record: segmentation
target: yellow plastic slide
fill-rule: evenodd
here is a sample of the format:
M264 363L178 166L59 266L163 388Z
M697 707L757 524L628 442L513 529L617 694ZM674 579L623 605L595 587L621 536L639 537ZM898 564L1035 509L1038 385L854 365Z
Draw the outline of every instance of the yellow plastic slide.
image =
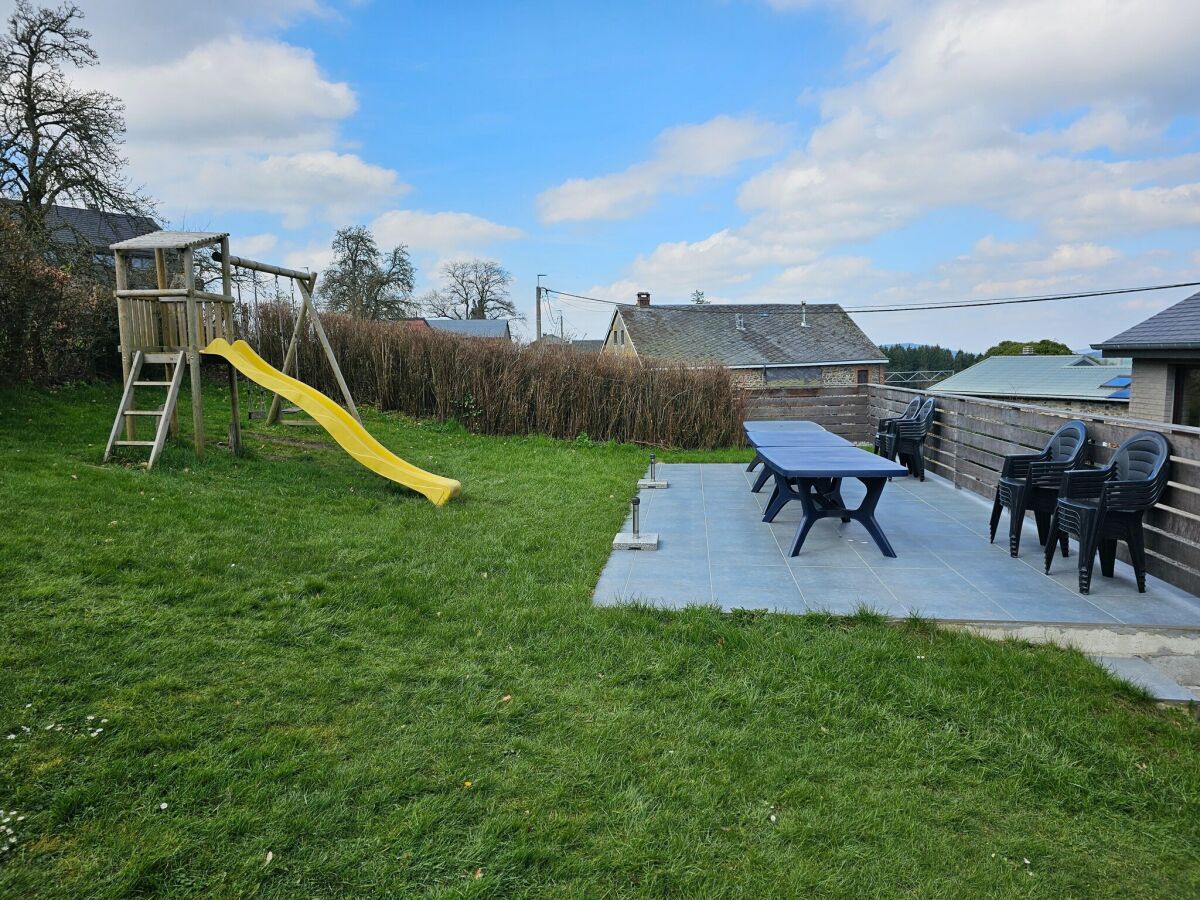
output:
M350 414L324 394L270 366L245 341L239 340L231 344L218 337L201 352L223 357L244 375L268 390L285 398L313 417L337 442L344 450L360 463L380 475L421 493L437 506L442 506L461 492L460 482L435 475L410 464L393 454L368 433Z

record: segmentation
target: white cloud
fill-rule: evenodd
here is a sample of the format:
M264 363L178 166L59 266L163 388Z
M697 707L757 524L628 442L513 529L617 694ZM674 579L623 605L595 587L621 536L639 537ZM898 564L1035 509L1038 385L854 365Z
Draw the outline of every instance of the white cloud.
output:
M519 228L502 225L468 213L447 211L432 213L414 210L391 210L375 218L369 226L382 246L393 246L403 243L416 250L426 250L447 256L479 249L500 241L516 240L524 235Z
M733 173L741 162L769 155L779 148L784 133L780 126L751 117L718 116L702 124L679 126L665 130L656 138L653 158L635 164L620 172L592 178L571 179L542 193L537 199L540 218L548 223L629 217L649 207L660 194L685 190L696 179L721 177Z
M132 180L161 201L161 214L176 227L185 222L220 228L222 217L237 211L278 215L284 228L296 229L313 222L337 222L378 212L410 190L396 172L349 152L340 137L340 125L358 109L352 86L326 76L311 49L292 45L270 33L304 18L337 19L338 13L324 0L245 0L236 4L199 5L181 0L129 0L120 4L90 4L84 22L100 55L100 65L70 74L83 87L109 90L126 103L127 153ZM0 0L0 16L12 10L11 0Z
M1174 120L1195 115L1194 84L1200 82L1200 56L1188 49L1200 22L1200 4L1184 0L1114 3L1103 0L950 0L916 3L866 0L848 7L876 27L866 50L875 62L869 74L817 96L823 118L801 146L747 180L738 191L745 220L698 240L665 242L631 262L628 272L643 287L682 295L683 286L726 288L739 299L831 298L851 302L945 299L1130 285L1182 279L1183 255L1147 252L1128 257L1115 245L1124 238L1200 226L1200 153L1180 152L1181 140L1167 132ZM861 250L862 243L937 215L944 210L977 210L1023 225L1032 235L1013 242L981 234L971 252L918 273L878 269ZM1113 325L1130 313L1107 301L1115 321L1039 308L1031 318L1063 329L1064 338ZM959 328L956 339L973 347L986 342L966 322L1003 327L1003 317L977 311L940 317L936 329ZM774 0L776 8L805 8L817 2ZM930 323L926 313L882 319Z
M304 226L315 214L328 221L340 221L369 211L392 198L406 193L410 188L399 181L394 171L367 163L357 156L326 150L260 158L240 155L201 165L188 187L210 208L270 212L282 216L285 227L296 228Z
M357 102L348 84L325 79L311 51L272 40L250 40L237 35L222 37L192 49L188 54L149 65L130 65L124 61L87 71L86 78L125 100L130 140L193 147L229 147L236 144L260 149L283 141L304 144L328 139L330 127L355 112Z
M234 238L235 245L232 249L233 254L254 259L260 259L277 247L279 242L276 235L268 233L254 235L238 236Z

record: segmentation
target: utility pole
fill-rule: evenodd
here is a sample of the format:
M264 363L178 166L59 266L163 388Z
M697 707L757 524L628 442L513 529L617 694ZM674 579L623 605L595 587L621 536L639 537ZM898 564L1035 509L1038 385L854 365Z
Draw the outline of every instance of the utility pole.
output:
M539 340L542 336L542 295L543 289L540 284L540 279L548 276L545 274L537 274L536 301L536 311L535 315L536 329L536 335L535 340Z

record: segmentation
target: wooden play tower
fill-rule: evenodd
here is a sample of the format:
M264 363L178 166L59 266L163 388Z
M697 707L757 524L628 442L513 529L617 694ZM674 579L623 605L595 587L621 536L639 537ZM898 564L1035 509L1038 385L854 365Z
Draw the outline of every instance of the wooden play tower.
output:
M106 462L118 447L149 449L148 469L158 460L168 436L179 434L177 403L185 371L189 372L195 455L202 460L204 453L201 353L218 337L232 344L237 338L232 267L292 279L300 290L302 300L282 371L294 370L299 339L310 323L328 358L350 414L360 419L311 299L317 275L229 255L229 233L174 231L160 231L113 244L124 391L105 451ZM234 453L240 452L241 430L237 374L233 365L228 366L231 413L228 444ZM209 251L213 265L219 267L220 293L205 290L197 269L198 251ZM153 266L155 288L130 288L130 275ZM142 409L136 401L148 392L166 393L161 404ZM281 397L274 395L267 419L269 425L278 420ZM153 437L147 437L139 428L139 421L153 424ZM215 268L209 278L217 281Z

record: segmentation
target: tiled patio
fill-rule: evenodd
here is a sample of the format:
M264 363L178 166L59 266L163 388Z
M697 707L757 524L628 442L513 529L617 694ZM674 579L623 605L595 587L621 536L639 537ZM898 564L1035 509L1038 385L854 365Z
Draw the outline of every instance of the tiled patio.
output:
M987 541L989 502L932 476L923 483L907 478L894 480L886 489L877 511L879 520L899 557L885 558L859 524L827 519L817 522L797 558L784 556L800 517L799 503L789 503L771 525L760 520L770 488L757 495L750 493L752 477L738 464L673 465L659 467L670 488L641 491L642 531L660 533L659 551L614 551L596 587L594 602L605 605L637 601L663 606L718 605L725 609L755 608L798 613L815 610L846 614L864 606L898 618L913 612L946 621L1115 625L1200 629L1200 600L1151 576L1145 594L1138 594L1131 569L1118 561L1115 578L1102 578L1097 564L1089 597L1077 593L1075 544L1069 559L1056 556L1050 577L1043 574L1041 549L1031 521L1026 526L1019 560L1007 556L1007 514L994 545ZM847 502L856 506L863 488L856 480L842 486Z

